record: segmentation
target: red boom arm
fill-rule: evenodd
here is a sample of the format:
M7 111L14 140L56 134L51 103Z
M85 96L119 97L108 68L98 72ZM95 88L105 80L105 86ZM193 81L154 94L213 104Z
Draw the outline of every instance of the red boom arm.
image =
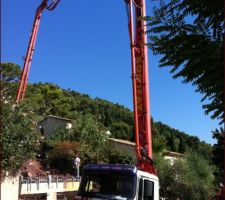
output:
M146 21L143 19L146 15L146 9L145 0L126 0L128 11L129 23L129 27L131 46L132 68L133 95L134 107L134 113L135 135L136 145L137 163L137 167L141 170L154 174L156 173L153 165L152 158L152 139L150 117L149 94L148 64L147 40L146 31Z
M49 4L48 2L50 1L46 0L43 0L39 7L37 9L34 21L33 26L27 51L24 63L22 74L20 80L19 87L17 93L16 101L17 103L22 100L23 100L26 89L28 78L29 73L31 65L31 63L35 47L36 39L37 39L37 35L40 23L41 15L44 9L47 8L48 10L52 10L56 7L60 0L51 0Z
M146 24L145 20L143 20L146 15L146 9L145 0L125 0L128 10L130 39L131 43L132 71L133 92L134 110L135 137L136 143L137 167L142 170L150 173L155 174L155 169L152 162L152 139L150 117L149 94L148 66L147 40L146 31ZM43 0L41 4L37 9L34 22L29 44L25 60L22 74L16 100L18 102L24 98L31 63L40 22L41 15L44 9L52 10L56 7L60 0L51 0L51 2L48 6L48 0Z

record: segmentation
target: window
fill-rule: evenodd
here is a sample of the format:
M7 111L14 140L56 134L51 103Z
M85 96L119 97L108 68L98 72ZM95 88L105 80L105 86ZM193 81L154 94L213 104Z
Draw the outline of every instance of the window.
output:
M144 179L144 198L142 199L147 200L153 200L154 196L154 182L150 181L146 179L145 181Z
M100 185L101 187L99 180L91 180L86 186L85 190L88 192L100 192L100 188L101 190Z
M79 196L86 197L98 197L111 199L115 197L116 196L120 196L121 198L125 198L130 199L134 198L136 191L136 176L122 173L104 172L100 173L96 173L92 172L93 173L89 173L83 177L78 193Z
M143 192L143 181L142 177L139 181L139 185L138 198L140 200L142 200Z
M154 184L153 182L148 180L149 179L140 178L139 183L138 199L139 200L154 200Z
M40 128L40 131L43 136L44 134L44 128Z

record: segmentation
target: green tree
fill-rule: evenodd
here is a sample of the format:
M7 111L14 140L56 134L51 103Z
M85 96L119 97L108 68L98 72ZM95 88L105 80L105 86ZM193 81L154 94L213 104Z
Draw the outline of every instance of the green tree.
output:
M120 122L116 122L112 123L111 128L111 130L110 130L112 134L112 136L119 139L132 140L133 136L133 131L132 129L128 124L121 121Z
M79 150L79 143L75 142L70 142L65 141L61 142L55 142L53 145L53 146L52 150L49 151L45 159L45 164L51 168L51 169L55 169L62 173L69 173L73 174L73 160L75 156L75 154L77 154Z
M200 142L199 138L194 136L190 136L187 140L187 143L190 148L194 150L195 148L197 150L199 146Z
M78 139L82 147L86 147L88 144L88 152L91 154L88 156L93 158L90 160L96 160L100 161L102 159L102 155L105 150L107 142L107 138L106 131L102 126L93 116L89 114L84 114L86 115L77 115L77 119L75 120L74 127L74 133L79 134Z
M184 83L191 83L197 87L197 91L203 94L202 101L206 101L203 107L207 115L210 113L212 118L216 118L223 119L224 107L224 96L223 92L224 84L223 73L224 75L223 42L224 29L223 27L224 19L223 0L197 0L193 1L185 0L177 0L165 1L161 0L159 6L154 8L154 15L148 18L150 43L149 45L153 50L154 54L161 54L160 65L162 67L168 66L172 68L170 72L172 73L174 78L182 77Z
M19 80L21 72L20 67L20 66L14 63L2 63L1 65L2 69L1 73L2 77L2 94L4 99L9 100L13 100L15 99L18 86L17 84Z
M166 138L164 136L160 135L155 135L153 138L153 149L155 153L162 153L166 148Z
M177 151L175 143L175 141L173 133L171 133L168 141L168 144L170 148L170 150L176 152Z
M13 106L8 103L3 104L3 127L2 142L3 146L2 161L2 167L3 177L7 171L11 175L16 174L23 163L30 159L34 159L36 157L39 147L41 141L39 132L37 132L36 123L33 119L33 114L24 109L23 105L17 106Z
M180 137L179 147L178 148L178 152L183 153L185 153L186 149L186 147L183 137Z
M107 160L108 158L107 162L113 164L127 164L134 165L135 163L135 157L128 154L124 152L122 152L112 149L109 148L107 152Z
M10 62L8 63L2 63L2 81L8 83L14 82L18 82L20 74L21 74L20 66L14 63L10 63Z
M217 140L217 143L214 144L212 148L212 160L215 165L217 168L215 172L215 175L217 179L216 182L216 184L223 182L224 172L224 130L222 127L219 131L217 128L214 132L213 130L213 138Z
M212 175L213 171L208 162L203 159L199 156L194 153L189 154L185 160L176 160L172 166L167 160L165 160L159 156L155 157L156 168L158 173L158 175L160 182L160 196L169 199L174 199L191 200L189 199L196 200L202 200L209 199L210 195L212 195L213 191L213 177Z

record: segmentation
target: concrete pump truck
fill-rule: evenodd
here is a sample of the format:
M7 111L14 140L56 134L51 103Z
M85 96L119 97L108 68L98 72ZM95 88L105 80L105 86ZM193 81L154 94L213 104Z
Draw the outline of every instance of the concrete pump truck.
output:
M145 0L125 0L128 14L130 39L132 64L133 103L134 107L134 121L136 150L136 157L137 159L136 166L113 164L89 164L85 166L80 186L75 200L82 199L103 199L114 200L112 199L121 200L159 200L159 181L152 160L152 139L150 117L149 94L148 65L147 40L146 31L146 22L144 19L146 16L146 9Z
M134 122L136 149L136 166L115 164L89 164L84 167L84 171L78 192L75 198L76 200L81 199L88 200L93 199L140 200L159 200L159 181L152 160L152 139L150 117L149 94L148 63L147 41L146 30L146 21L144 20L146 16L146 7L145 0L124 0L126 5L128 16L128 23L130 38L131 53L132 73L133 99L134 111ZM52 10L56 7L60 0L42 0L41 4L37 9L24 64L16 100L18 104L22 100L23 100L25 92L36 40L40 22L41 15L44 9Z

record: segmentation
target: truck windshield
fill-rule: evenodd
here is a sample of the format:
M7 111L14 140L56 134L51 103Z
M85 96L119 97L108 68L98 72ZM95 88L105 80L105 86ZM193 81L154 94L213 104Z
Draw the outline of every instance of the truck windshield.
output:
M106 172L97 173L91 172L93 173L87 173L83 176L80 187L78 193L79 196L92 198L109 199L129 200L134 199L136 191L136 175L117 173L113 172L105 173Z

